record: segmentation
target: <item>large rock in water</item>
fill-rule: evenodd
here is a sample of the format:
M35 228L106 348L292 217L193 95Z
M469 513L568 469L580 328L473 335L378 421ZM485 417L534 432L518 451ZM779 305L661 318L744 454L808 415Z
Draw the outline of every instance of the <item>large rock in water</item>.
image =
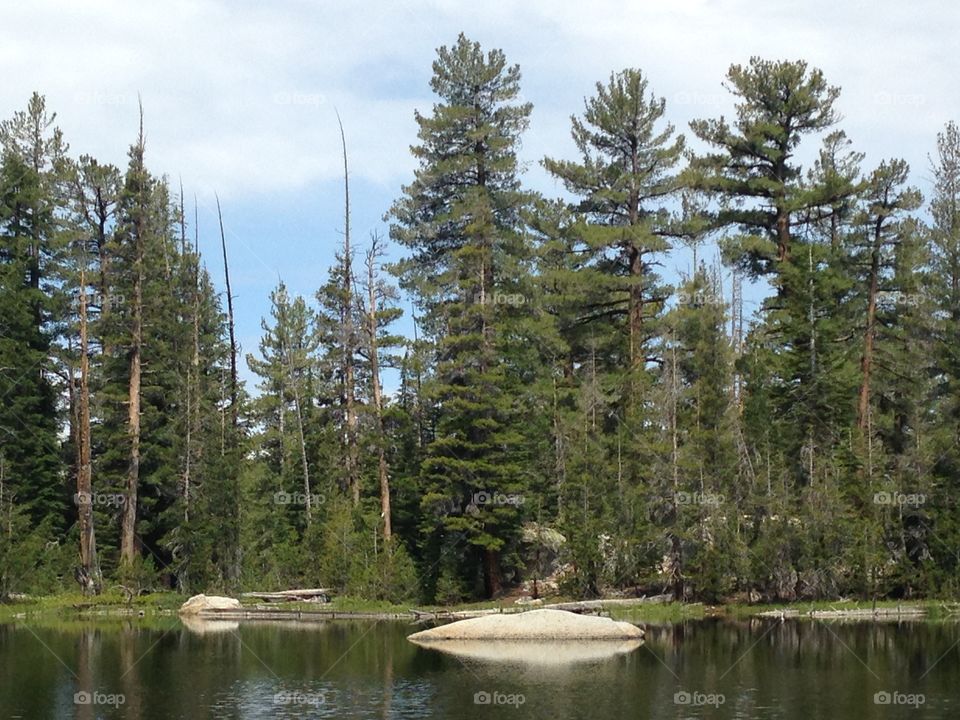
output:
M179 611L180 615L196 615L207 610L232 610L242 608L239 600L232 598L220 596L207 596L203 594L198 594L188 599L181 607Z
M560 610L542 609L520 613L486 615L436 627L410 635L407 639L419 643L448 640L609 640L642 639L643 631L636 626L626 622L619 622L605 617L587 616Z

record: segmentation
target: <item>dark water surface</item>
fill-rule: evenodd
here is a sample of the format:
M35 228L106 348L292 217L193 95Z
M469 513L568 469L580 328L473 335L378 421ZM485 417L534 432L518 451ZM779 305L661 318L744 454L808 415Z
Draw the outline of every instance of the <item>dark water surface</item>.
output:
M482 659L418 648L404 638L415 629L403 622L330 622L319 624L221 624L190 628L173 619L94 623L77 622L0 624L0 717L26 720L128 718L135 720L265 718L438 718L463 719L748 718L785 720L903 718L960 719L960 624L936 622L854 623L795 621L700 621L649 628L643 647L612 649L606 658L593 651L578 661L576 647L533 647L521 654L522 661Z

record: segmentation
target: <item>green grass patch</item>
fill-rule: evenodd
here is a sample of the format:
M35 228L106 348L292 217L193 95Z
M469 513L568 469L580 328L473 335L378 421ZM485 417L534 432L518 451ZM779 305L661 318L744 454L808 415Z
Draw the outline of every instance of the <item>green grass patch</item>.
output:
M33 597L5 604L0 604L0 621L13 619L91 614L118 615L142 614L146 616L167 614L176 610L186 598L178 593L168 592L145 594L129 600L120 592L113 589L96 596L86 596L78 592L66 592L47 596Z
M868 610L875 609L894 610L898 608L924 608L929 617L954 615L960 612L960 603L930 600L903 601L891 600L877 600L876 602L868 600L825 600L823 601L812 601L748 605L744 604L732 604L718 606L718 615L740 618L755 616L765 612L784 610L799 613L802 617L813 611L850 610Z
M706 616L707 611L703 603L691 603L669 602L667 603L651 603L632 606L609 606L604 608L612 618L630 622L667 623L701 619Z

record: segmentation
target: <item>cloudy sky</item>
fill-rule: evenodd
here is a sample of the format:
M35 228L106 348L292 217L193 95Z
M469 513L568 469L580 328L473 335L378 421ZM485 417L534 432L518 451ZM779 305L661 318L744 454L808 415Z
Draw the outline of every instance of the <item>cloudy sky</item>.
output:
M245 351L255 350L270 288L282 277L294 292L310 295L322 283L342 226L342 167L334 106L343 118L350 152L354 228L358 239L383 226L381 217L414 169L407 147L415 140L414 109L430 110L430 66L437 46L453 43L461 30L487 48L498 47L523 69L523 96L535 106L523 149L529 186L552 195L561 191L536 165L545 154L570 158L569 115L580 110L595 82L624 67L640 67L667 102L668 117L683 132L691 118L730 114L732 105L721 84L727 67L755 55L778 59L807 59L843 90L839 104L843 127L870 164L891 156L906 158L921 189L929 188L929 159L937 132L948 119L960 119L958 80L960 6L951 0L890 1L689 0L464 2L454 0L337 2L299 0L249 1L32 0L5 4L0 32L0 117L24 107L32 90L45 94L72 149L122 166L137 125L137 93L143 98L150 165L199 198L201 246L214 244L213 192L221 195L231 250L239 334ZM210 270L219 278L220 259L208 252Z

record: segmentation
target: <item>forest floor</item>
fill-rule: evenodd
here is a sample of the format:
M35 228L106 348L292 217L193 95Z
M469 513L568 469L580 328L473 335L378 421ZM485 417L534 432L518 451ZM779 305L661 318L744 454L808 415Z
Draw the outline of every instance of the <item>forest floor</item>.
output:
M932 600L907 601L885 600L879 601L843 600L765 604L712 604L671 602L643 604L626 607L613 604L603 608L604 613L618 619L639 623L667 623L711 617L734 619L757 617L842 618L847 615L859 619L893 620L918 619L960 619L960 602ZM64 593L40 597L22 598L0 605L0 622L40 618L107 618L175 616L186 596L172 592L152 593L129 600L119 593L108 592L93 598L77 593ZM300 602L272 603L268 606L247 600L243 600L243 609L251 613L302 614L316 617L339 616L357 619L414 618L413 610L427 615L500 609L510 611L537 606L516 606L511 599L441 606L398 604L338 596L328 603ZM560 602L571 598L555 598L545 602Z

